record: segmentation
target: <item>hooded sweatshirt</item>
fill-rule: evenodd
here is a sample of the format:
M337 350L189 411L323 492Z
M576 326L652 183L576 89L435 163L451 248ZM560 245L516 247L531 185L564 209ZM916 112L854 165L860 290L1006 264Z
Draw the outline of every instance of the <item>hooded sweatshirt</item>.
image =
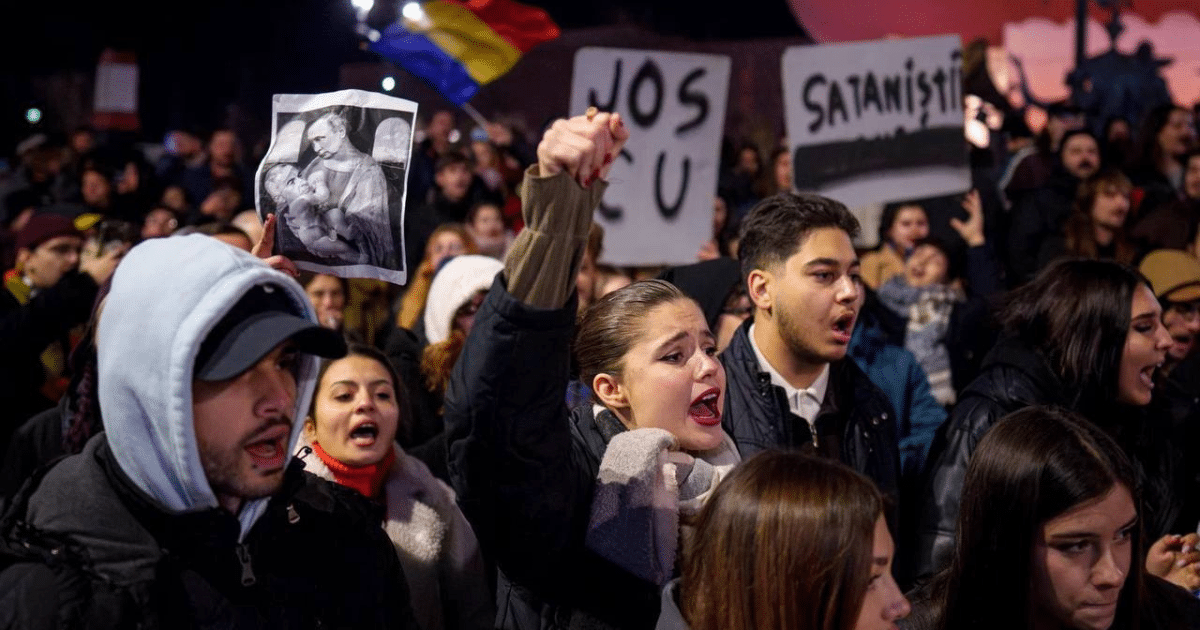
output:
M300 284L266 265L261 259L205 235L193 235L149 240L132 249L119 265L97 331L99 398L110 448L120 468L137 487L168 513L176 514L218 507L217 499L206 478L199 456L192 411L193 370L199 348L210 330L251 287L266 283L281 288L291 299L297 315L316 323L316 316ZM294 449L315 384L319 359L300 353L296 375L297 392L288 449ZM267 498L244 502L238 516L241 542L266 508Z

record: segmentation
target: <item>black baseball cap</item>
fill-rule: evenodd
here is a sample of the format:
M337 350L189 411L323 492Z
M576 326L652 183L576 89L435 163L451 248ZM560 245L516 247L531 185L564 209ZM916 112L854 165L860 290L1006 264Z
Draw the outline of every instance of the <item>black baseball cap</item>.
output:
M297 351L327 358L339 358L346 354L347 348L343 338L338 332L320 326L301 316L282 287L269 284L261 284L253 287L223 316L202 343L195 362L194 378L203 381L220 381L232 378L246 371L284 341L292 340Z

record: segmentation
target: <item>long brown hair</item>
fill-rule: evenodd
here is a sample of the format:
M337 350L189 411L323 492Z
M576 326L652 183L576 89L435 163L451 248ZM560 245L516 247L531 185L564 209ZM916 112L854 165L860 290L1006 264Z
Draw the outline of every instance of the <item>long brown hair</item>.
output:
M1133 187L1130 181L1120 170L1108 169L1080 183L1072 212L1064 227L1066 249L1070 254L1086 258L1097 259L1099 246L1096 240L1092 215L1092 209L1098 197L1111 188L1116 188L1127 196ZM1129 265L1133 263L1136 252L1128 238L1126 229L1122 227L1114 230L1114 261Z
M701 513L695 532L685 550L680 601L682 614L693 630L849 630L856 622L870 579L875 526L884 509L883 498L870 480L839 463L791 452L765 451L743 462L719 485Z

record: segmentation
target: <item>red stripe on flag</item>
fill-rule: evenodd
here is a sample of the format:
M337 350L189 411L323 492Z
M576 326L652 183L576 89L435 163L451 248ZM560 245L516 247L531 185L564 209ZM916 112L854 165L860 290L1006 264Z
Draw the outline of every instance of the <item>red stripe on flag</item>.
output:
M540 43L557 38L560 34L560 29L542 9L507 0L448 0L466 7L505 40L523 53Z

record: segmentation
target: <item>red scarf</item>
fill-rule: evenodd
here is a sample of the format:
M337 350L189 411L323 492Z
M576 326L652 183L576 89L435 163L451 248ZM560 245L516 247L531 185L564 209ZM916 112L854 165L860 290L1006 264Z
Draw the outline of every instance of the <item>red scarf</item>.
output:
M335 459L326 452L317 442L312 442L313 450L322 462L328 467L337 483L354 489L369 498L375 498L379 495L384 479L395 461L395 450L390 448L384 459L374 464L363 466L349 466Z

